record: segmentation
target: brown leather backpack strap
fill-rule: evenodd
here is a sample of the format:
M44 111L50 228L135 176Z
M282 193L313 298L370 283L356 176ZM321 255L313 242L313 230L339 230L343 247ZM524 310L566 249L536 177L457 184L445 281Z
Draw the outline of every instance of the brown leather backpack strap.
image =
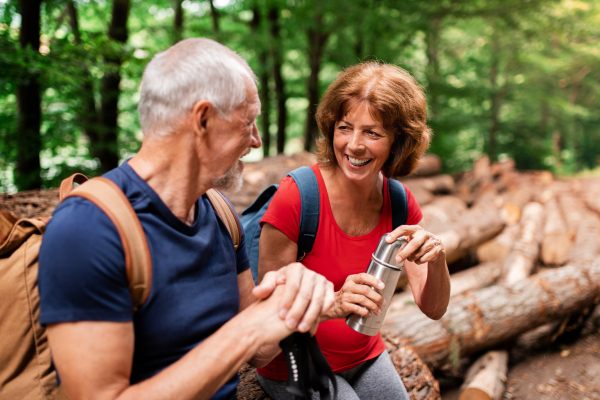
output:
M241 230L240 223L232 206L222 193L214 189L209 189L206 193L211 204L228 229L234 245L234 247L237 251L241 241Z
M0 244L2 244L8 236L16 222L17 222L17 218L11 214L6 212L0 211Z
M106 178L94 178L74 189L67 197L76 196L82 197L92 202L106 214L116 227L122 243L125 254L126 270L130 293L132 298L134 311L141 307L149 297L152 279L152 261L146 237L140 222L135 212L122 190L113 182Z
M61 202L68 196L73 189L74 182L75 183L81 184L89 180L86 176L80 173L76 173L62 181L60 186L59 193L59 198Z

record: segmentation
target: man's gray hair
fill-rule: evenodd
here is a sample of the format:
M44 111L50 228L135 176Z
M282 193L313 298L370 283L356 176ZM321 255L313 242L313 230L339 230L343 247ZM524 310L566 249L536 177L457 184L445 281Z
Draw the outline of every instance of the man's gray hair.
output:
M247 82L256 82L256 77L246 61L232 50L212 40L204 38L190 38L182 41L162 52L156 54L145 68L142 80L138 109L140 122L144 137L150 133L168 134L180 118L191 111L195 103L201 100L208 100L225 119L239 106L247 100Z

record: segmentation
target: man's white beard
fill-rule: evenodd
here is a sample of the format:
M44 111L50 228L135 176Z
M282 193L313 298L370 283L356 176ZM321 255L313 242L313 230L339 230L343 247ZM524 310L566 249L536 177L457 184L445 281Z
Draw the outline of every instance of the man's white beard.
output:
M242 161L238 160L236 164L229 169L224 175L217 177L213 179L213 188L220 190L229 190L235 192L241 188L243 184L243 180L242 175L244 166Z

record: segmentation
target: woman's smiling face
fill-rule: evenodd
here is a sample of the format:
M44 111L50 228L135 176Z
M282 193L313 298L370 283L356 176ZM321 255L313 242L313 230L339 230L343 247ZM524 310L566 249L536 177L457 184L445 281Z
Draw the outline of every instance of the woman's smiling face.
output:
M341 120L336 122L334 130L333 148L338 165L347 178L354 181L361 181L376 177L385 163L388 159L394 139L393 133L384 129L382 123L372 117L367 103L361 102L352 107L347 114L343 116Z

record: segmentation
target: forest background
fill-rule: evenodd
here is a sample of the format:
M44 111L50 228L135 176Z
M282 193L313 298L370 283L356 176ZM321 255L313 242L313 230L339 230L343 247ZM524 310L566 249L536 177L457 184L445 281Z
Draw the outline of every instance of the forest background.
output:
M441 157L446 173L466 169L484 152L494 161L513 157L519 169L546 169L563 176L595 169L600 165L600 0L351 0L0 0L0 192L57 186L61 180L77 170L93 177L113 168L139 150L142 136L137 117L139 86L144 67L154 54L184 38L201 36L216 39L242 55L257 74L263 113L258 123L264 146L249 155L249 159L312 148L318 131L314 118L315 107L326 88L343 68L365 60L379 60L399 65L411 72L427 91L430 125L435 135L430 150Z

